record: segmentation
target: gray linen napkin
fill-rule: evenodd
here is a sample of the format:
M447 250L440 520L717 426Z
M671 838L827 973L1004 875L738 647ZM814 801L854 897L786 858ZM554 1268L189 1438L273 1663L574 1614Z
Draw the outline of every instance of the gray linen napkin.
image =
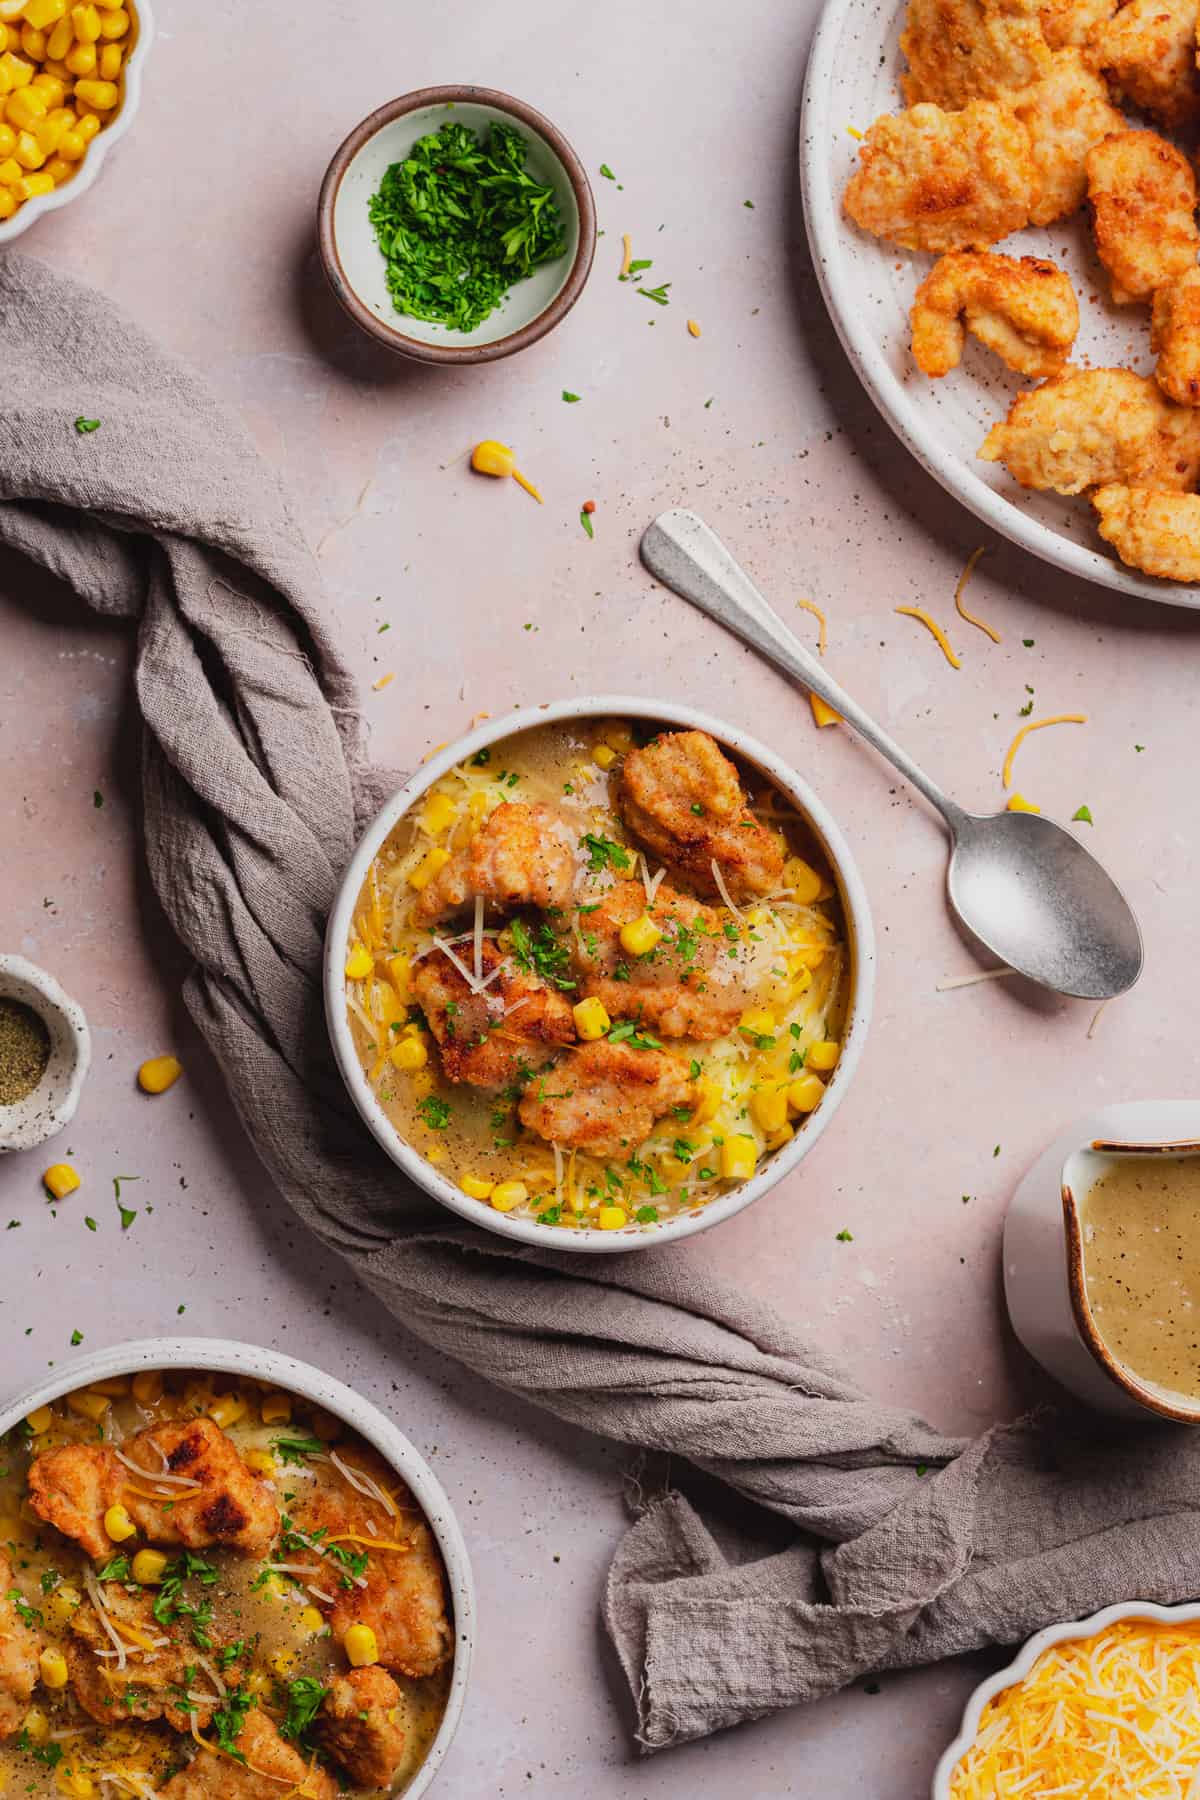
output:
M407 1329L489 1380L618 1442L688 1460L742 1496L743 1537L726 1528L719 1542L677 1491L647 1502L614 1558L604 1599L605 1618L633 1696L640 1744L655 1750L832 1690L862 1674L1021 1637L1042 1624L1128 1596L1174 1601L1200 1592L1200 1436L1151 1427L1124 1433L1050 1413L968 1443L943 1438L912 1413L874 1402L769 1310L713 1276L707 1243L595 1261L512 1249L484 1232L450 1225L368 1140L331 1064L322 1014L320 962L324 921L358 828L398 778L371 773L362 759L353 685L324 627L320 576L275 477L195 374L164 353L106 300L23 255L0 261L0 540L62 577L88 606L137 625L146 856L162 905L193 962L185 999L226 1076L231 1096L275 1184L314 1232L340 1253ZM793 1548L763 1555L759 1507L795 1528ZM79 415L102 422L90 435L73 429Z

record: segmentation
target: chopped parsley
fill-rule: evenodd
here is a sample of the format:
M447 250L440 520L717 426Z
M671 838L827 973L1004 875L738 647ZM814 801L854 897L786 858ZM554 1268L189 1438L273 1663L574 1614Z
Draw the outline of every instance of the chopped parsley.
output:
M566 403L578 403L582 396L564 389L561 395L562 401Z
M601 163L599 170L601 176L607 179L615 181L616 178L614 173L606 163Z
M580 515L580 521L581 525L589 539L594 539L594 529L591 516L588 512L586 508L581 508ZM564 791L569 792L574 791L568 786Z
M294 1741L300 1738L312 1724L328 1691L318 1680L310 1676L303 1676L287 1684L287 1713L279 1727L280 1734L285 1740Z
M636 1223L645 1224L657 1222L659 1217L658 1209L650 1205L644 1205L636 1210L634 1217Z
M123 1583L131 1580L131 1566L129 1556L119 1555L109 1560L102 1569L97 1572L97 1582L114 1582Z
M76 1328L72 1331L69 1342L74 1348L83 1342L83 1333Z
M580 839L581 848L587 851L589 860L587 866L589 873L599 873L609 868L619 872L631 868L631 855L624 846L599 834L585 833Z
M491 749L487 747L483 747L477 752L472 759L472 766L482 767L490 763L491 757Z
M669 305L668 291L672 285L669 281L654 288L641 287L638 291L641 296L661 306Z
M304 1437L279 1437L272 1441L272 1450L280 1462L287 1464L304 1464L308 1457L323 1454L325 1449L324 1444L314 1436Z
M248 1713L257 1703L254 1697L240 1687L227 1691L222 1707L212 1713L212 1725L216 1731L218 1744L221 1749L244 1765L247 1760L244 1754L237 1749L237 1743Z
M628 1042L633 1049L662 1049L662 1042L649 1034L641 1032L633 1021L621 1021L611 1027L607 1035L608 1041L612 1043Z
M190 1620L190 1634L193 1645L205 1652L213 1648L208 1630L213 1616L212 1600L203 1600L197 1603L186 1598L183 1592L185 1582L194 1580L204 1587L212 1587L219 1580L219 1570L213 1563L192 1551L186 1549L167 1566L153 1605L153 1616L160 1625L167 1626L180 1620Z
M435 1095L430 1095L421 1100L418 1105L417 1110L425 1124L432 1130L445 1130L449 1125L452 1114L450 1105L443 1099Z
M520 965L541 977L548 984L563 990L575 989L577 983L570 974L570 955L568 945L557 937L549 924L543 921L532 929L519 917L513 919L510 929L513 951Z
M80 416L74 420L74 429L78 435L88 435L96 431L100 428L102 420Z
M1072 822L1085 822L1090 825L1094 825L1094 821L1089 807L1084 803L1072 815Z
M8 1599L24 1625L31 1630L42 1623L42 1614L34 1608L18 1589L12 1587L8 1592Z
M843 1242L853 1242L853 1235L847 1228L842 1228L836 1235L836 1241Z

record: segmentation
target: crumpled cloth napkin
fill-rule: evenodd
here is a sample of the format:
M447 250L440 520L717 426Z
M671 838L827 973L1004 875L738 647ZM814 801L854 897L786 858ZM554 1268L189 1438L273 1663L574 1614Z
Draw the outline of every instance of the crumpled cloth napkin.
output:
M90 608L129 619L138 632L135 691L142 722L145 853L163 908L195 964L184 991L252 1141L281 1192L320 1239L339 1252L406 1328L488 1380L621 1443L686 1459L743 1497L738 1524L714 1536L682 1494L670 1490L647 1502L614 1557L603 1612L634 1701L638 1742L653 1750L831 1691L865 1673L1023 1637L1039 1625L1133 1596L1171 1602L1200 1592L1200 1435L1048 1413L964 1443L860 1392L819 1348L715 1274L717 1241L596 1260L514 1249L484 1232L452 1224L372 1145L344 1093L327 1046L319 978L324 921L359 827L399 778L370 772L363 760L354 688L324 624L320 575L276 478L197 376L154 344L104 298L23 255L0 260L0 540L61 577ZM792 1547L764 1555L761 1507L796 1529ZM98 431L77 434L76 417L100 419Z

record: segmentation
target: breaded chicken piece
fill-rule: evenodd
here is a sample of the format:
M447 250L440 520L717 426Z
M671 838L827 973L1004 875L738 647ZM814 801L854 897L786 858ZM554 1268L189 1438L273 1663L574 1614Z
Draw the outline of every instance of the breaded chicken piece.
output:
M1151 346L1158 356L1154 378L1164 393L1179 405L1200 408L1200 266L1196 266L1155 292L1153 301Z
M38 1634L24 1622L10 1595L14 1591L11 1561L0 1550L0 1743L19 1731L40 1675L39 1660L42 1642Z
M847 216L862 229L909 249L936 253L967 248L983 249L1028 224L1038 185L1028 133L1009 108L993 102L975 101L953 113L925 103L875 121L859 148L859 166L847 185L842 205Z
M1164 493L1115 484L1100 488L1092 496L1100 535L1113 546L1124 563L1160 579L1187 583L1200 583L1200 495L1189 493Z
M105 1582L102 1590L111 1627L127 1644L127 1667L119 1671L112 1656L113 1644L90 1600L79 1607L71 1620L72 1637L65 1648L72 1688L81 1709L102 1725L111 1725L115 1719L148 1722L163 1718L177 1731L188 1733L192 1715L202 1729L222 1702L210 1677L198 1666L196 1649L173 1629L154 1619L154 1592L130 1592L118 1582ZM236 1688L242 1677L240 1664L227 1669L223 1679ZM213 1648L222 1647L214 1635ZM192 1701L184 1701L185 1687Z
M501 910L529 904L544 909L564 907L570 898L575 870L574 855L565 823L546 806L504 802L493 811L467 849L458 852L418 896L412 912L417 923L429 924L461 908L478 895Z
M518 1109L522 1125L547 1140L563 1147L584 1149L599 1157L616 1156L635 1150L649 1135L657 1120L677 1107L695 1107L698 1098L685 1063L661 1050L635 1048L625 1042L613 1044L601 1039L570 1052L551 1070L529 1085Z
M246 1762L198 1751L188 1767L178 1772L157 1790L162 1800L338 1800L338 1783L314 1761L309 1762L281 1737L272 1720L255 1704L246 1714L235 1740L237 1751Z
M618 806L631 833L665 862L681 869L702 893L715 894L721 891L712 871L715 861L731 896L763 895L779 885L784 861L778 840L757 821L749 809L737 770L707 733L696 731L661 733L647 745L627 753L618 790Z
M1023 487L1072 494L1114 481L1172 491L1193 486L1200 471L1200 414L1170 404L1153 380L1124 369L1069 369L1036 389L1017 395L1005 421L992 427L978 454L982 460L1002 463Z
M317 1735L328 1754L347 1771L356 1786L367 1789L389 1789L402 1763L407 1740L403 1695L392 1677L378 1665L356 1668L332 1680L318 1716Z
M314 1479L297 1490L290 1515L297 1530L318 1542L343 1541L351 1551L368 1553L361 1586L337 1587L333 1606L322 1603L335 1641L339 1643L351 1623L364 1623L376 1633L379 1663L392 1672L420 1680L442 1667L453 1655L454 1633L448 1616L445 1577L436 1542L412 1497L391 1468L363 1446L358 1446L344 1459L394 1498L395 1514L351 1486L332 1464L311 1465Z
M509 966L481 993L475 993L461 972L438 950L416 964L412 977L413 996L425 1014L438 1045L443 1069L449 1080L483 1088L504 1087L522 1067L542 1059L549 1050L575 1042L575 1031L571 1005L564 996L521 968L490 939L483 940L481 963L484 979L505 964ZM472 946L465 942L457 948L470 967Z
M900 79L906 102L910 107L926 101L952 111L974 99L997 99L1038 79L1050 69L1050 51L1041 26L1039 0L910 0L900 47L909 64L909 72Z
M1084 48L1093 32L1114 15L1118 0L1043 0L1040 15L1043 34L1052 51L1070 47Z
M1200 116L1200 94L1195 63L1197 20L1196 0L1129 0L1113 16L1093 29L1086 46L1088 59L1128 101L1146 111L1171 130L1183 127Z
M103 1526L104 1512L117 1503L124 1505L144 1541L157 1545L200 1549L217 1545L260 1556L271 1546L278 1529L278 1512L270 1489L247 1468L233 1443L209 1418L155 1425L123 1444L123 1452L139 1467L186 1479L188 1486L135 1475L107 1446L75 1444L47 1451L33 1461L29 1474L29 1502L39 1517L73 1539L94 1559L110 1556L113 1546Z
M1078 305L1068 276L1051 262L1031 257L1016 258L987 252L956 252L942 257L917 290L911 313L913 357L923 372L932 377L942 377L959 364L968 330L1018 373L1043 378L1063 368L1079 328Z
M1111 103L1107 87L1075 47L1055 51L1048 76L1011 98L1012 109L1029 134L1036 186L1030 213L1030 224L1044 226L1073 213L1084 203L1087 187L1087 154L1105 136L1125 130L1125 118Z
M712 1040L730 1032L769 974L774 957L768 945L755 943L747 931L727 938L720 915L713 909L660 884L649 914L664 936L649 954L631 957L620 945L620 929L648 910L642 882L617 883L605 895L596 910L581 916L574 960L581 975L581 994L600 999L611 1018L628 1018L662 1036Z
M1152 131L1128 130L1110 135L1092 148L1087 157L1088 194L1092 209L1097 252L1109 273L1113 302L1119 304L1150 300L1155 291L1196 264L1200 235L1195 221L1196 185L1190 162L1177 148Z

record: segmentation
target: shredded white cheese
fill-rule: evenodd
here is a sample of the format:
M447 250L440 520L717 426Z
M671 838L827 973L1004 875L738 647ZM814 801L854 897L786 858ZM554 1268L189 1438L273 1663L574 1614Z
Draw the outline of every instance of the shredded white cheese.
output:
M729 893L718 863L716 859L712 859L710 865L717 888L724 903L737 919L742 920L742 915Z

